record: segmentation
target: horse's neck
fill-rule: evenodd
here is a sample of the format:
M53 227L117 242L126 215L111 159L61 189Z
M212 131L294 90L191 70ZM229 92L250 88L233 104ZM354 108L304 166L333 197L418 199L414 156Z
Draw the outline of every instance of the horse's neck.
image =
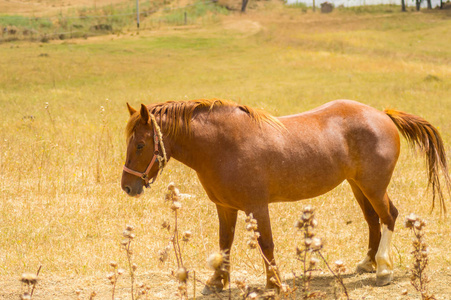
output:
M206 166L206 161L211 161L218 157L218 150L224 151L222 150L220 144L224 144L224 131L227 131L227 127L224 123L223 119L212 113L207 117L201 114L194 116L190 124L190 134L187 134L186 128L179 128L179 134L175 136L171 135L167 135L168 143L170 150L170 156L198 172L202 171Z
M169 134L169 131L163 122L164 134L163 141L168 157L172 158L194 169L196 166L195 155L192 154L196 151L195 148L196 143L193 140L193 136L189 136L183 128L175 135Z

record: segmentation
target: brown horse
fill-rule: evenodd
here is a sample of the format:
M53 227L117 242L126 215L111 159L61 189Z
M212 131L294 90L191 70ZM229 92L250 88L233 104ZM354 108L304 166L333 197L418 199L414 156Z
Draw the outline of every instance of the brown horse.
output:
M301 114L276 118L264 112L228 101L213 99L159 103L148 106L142 105L139 112L129 106L130 118L126 129L127 139L126 166L122 175L122 188L129 196L140 196L151 178L155 179L160 168L172 157L195 170L208 196L216 205L219 218L219 238L220 250L229 252L232 245L238 209L252 214L258 223L260 235L258 242L268 261L274 264L273 243L268 207L268 203L293 201L315 197L330 191L343 181L347 179L369 225L369 249L365 257L357 266L357 272L372 272L376 266L376 285L389 284L393 277L393 265L390 252L390 244L398 212L387 194L387 189L400 152L399 130L411 144L419 146L426 156L429 180L434 196L438 195L441 208L446 210L438 175L441 168L448 187L450 183L443 142L437 129L420 117L394 110L381 111L357 102L346 100L337 100ZM216 271L207 283L219 291L229 283L229 272ZM266 264L267 288L275 288L270 280L275 271Z

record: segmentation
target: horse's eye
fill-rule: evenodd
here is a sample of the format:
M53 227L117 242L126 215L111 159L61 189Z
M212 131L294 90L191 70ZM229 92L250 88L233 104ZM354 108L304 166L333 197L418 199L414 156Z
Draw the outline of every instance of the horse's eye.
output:
M144 148L145 144L141 143L137 145L137 149L140 150Z

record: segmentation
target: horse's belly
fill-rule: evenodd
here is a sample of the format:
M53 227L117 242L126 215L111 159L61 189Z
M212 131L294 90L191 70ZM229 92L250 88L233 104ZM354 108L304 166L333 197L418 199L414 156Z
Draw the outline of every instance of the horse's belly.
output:
M273 186L273 187L277 187L270 192L270 202L285 202L294 201L316 197L326 193L333 189L346 179L346 177L344 173L340 171L332 171L326 168L318 172L314 172L309 175L303 176L288 176Z

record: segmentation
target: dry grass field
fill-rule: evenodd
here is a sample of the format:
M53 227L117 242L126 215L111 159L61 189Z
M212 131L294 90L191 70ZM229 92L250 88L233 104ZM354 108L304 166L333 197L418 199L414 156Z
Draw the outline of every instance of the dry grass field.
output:
M164 220L172 221L170 208L164 201L164 192L169 182L174 181L182 192L192 196L183 200L179 220L180 231L189 230L194 234L189 242L182 244L185 264L203 282L210 274L205 259L218 248L218 224L215 206L208 199L193 171L173 160L156 182L140 199L127 197L119 186L125 154L124 128L128 118L125 102L135 105L160 101L218 97L261 108L277 116L298 113L338 98L354 99L380 109L393 108L422 116L440 129L451 162L451 15L442 12L400 13L396 6L365 11L343 10L326 15L289 8L273 2L266 2L244 15L234 14L218 17L217 22L200 22L192 26L132 32L86 39L77 39L45 43L13 42L0 44L0 268L0 299L17 299L23 290L19 280L22 272L34 272L43 265L33 299L77 299L76 290L81 289L80 299L88 299L91 291L96 291L98 299L111 299L111 286L105 276L110 270L109 262L114 261L126 269L127 258L120 245L125 224L135 225L134 258L137 279L150 287L151 295L148 299L176 299L177 282L170 274L177 266L172 252L167 262L160 263L158 254L169 242L169 233L160 226ZM403 142L401 155L388 191L400 211L393 244L395 275L393 285L375 288L375 274L359 275L354 273L355 264L366 254L368 229L359 207L346 183L320 197L295 203L274 204L270 208L278 263L285 281L292 286L294 270L298 275L301 267L295 256L295 247L301 240L294 227L303 207L309 203L316 208L317 234L325 240L324 254L330 263L340 259L346 263L345 283L352 299L421 299L410 284L408 270L412 262L412 233L402 225L406 216L413 212L427 220L426 235L429 251L430 290L440 299L451 299L451 217L443 218L437 209L430 214L431 195L428 191L424 159ZM256 251L247 249L244 216L240 213L232 256L232 279L245 278L252 287L263 287L265 281L262 260ZM313 288L328 293L328 298L333 298L333 277L324 269L314 274ZM120 299L131 299L128 274L119 280L116 295ZM201 284L197 284L196 299L217 299L200 295ZM232 284L232 299L238 299L239 290ZM193 298L193 288L191 280L188 287L189 295ZM447 195L447 205L451 210L451 200ZM229 293L219 295L226 300Z
M30 15L34 16L47 15L53 13L61 13L59 12L77 8L84 7L97 6L101 7L106 5L110 5L123 2L125 1L121 0L68 0L64 1L56 0L22 0L18 1L10 0L0 0L0 12L3 14L11 14Z

